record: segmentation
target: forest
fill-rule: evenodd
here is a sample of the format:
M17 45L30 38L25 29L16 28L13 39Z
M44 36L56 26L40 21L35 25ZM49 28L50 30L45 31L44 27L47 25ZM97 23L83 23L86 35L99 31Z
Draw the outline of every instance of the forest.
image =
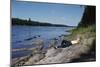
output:
M12 25L20 25L33 26L49 26L62 27L70 27L68 25L58 24L53 24L44 22L34 21L29 18L28 20L24 19L14 18L12 18Z

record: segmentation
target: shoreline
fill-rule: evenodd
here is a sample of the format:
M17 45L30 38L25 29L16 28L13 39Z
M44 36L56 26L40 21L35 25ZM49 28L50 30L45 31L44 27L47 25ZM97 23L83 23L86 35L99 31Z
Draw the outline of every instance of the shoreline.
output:
M80 56L83 54L86 54L87 52L87 55L90 50L91 49L87 46L81 45L76 46L78 45L73 45L71 46L64 48L58 48L56 49L53 47L48 48L47 50L43 52L44 51L38 50L34 51L33 53L27 56L23 57L22 57L18 60L16 62L16 57L15 59L15 63L14 63L11 65L17 66L21 66L26 65L24 66L29 65L45 64L54 64L63 63L67 63L78 62L79 61L80 63L81 61L78 60L80 59L81 60L84 60L84 58ZM86 59L85 62L90 60L88 59ZM95 61L95 59L91 60L89 61ZM89 39L92 40L94 40L94 38ZM89 54L88 58L90 56ZM80 50L77 50L78 49ZM82 61L83 62L85 61Z
M17 62L14 64L11 65L14 66L12 65L17 66L30 65L45 64L51 64L66 63L79 62L83 61L82 62L92 61L96 61L95 52L96 52L94 48L96 48L92 45L95 45L95 33L93 32L91 32L90 28L89 30L85 30L85 32L84 34L84 30L80 30L83 32L80 32L78 31L76 36L75 34L71 34L67 36L64 36L64 38L68 40L68 39L71 40L75 39L78 34L79 35L83 38L82 39L81 42L79 44L68 46L70 47L60 48L55 49L54 46L52 46L46 50L45 51L41 51L43 50L39 48L39 49L34 51L33 49L33 53L25 58L21 60L19 61L21 62ZM52 45L51 43L50 45ZM53 45L55 45L54 43ZM91 56L92 55L94 56Z
M59 63L66 63L79 62L77 60L81 58L81 56L79 55L86 53L84 52L90 51L88 50L90 49L85 46L81 45L77 46L78 45L72 45L72 46L64 48L59 48L55 49L52 47L48 48L43 54L43 51L40 52L40 50L37 50L35 51L31 54L27 56L23 57L21 57L21 58L16 60L15 58L15 63L11 64L17 66L15 65L19 66L28 65L33 65L34 64L35 65L40 64L44 64ZM60 59L66 55L68 57L66 57L63 59L62 60ZM77 51L77 49L80 49L78 48L82 48L81 51ZM65 59L65 58L68 58L66 60ZM42 56L42 57L39 56L43 55ZM65 54L70 54L68 55ZM33 55L34 53L34 57ZM93 61L95 61L94 59ZM55 53L52 53L53 52ZM59 57L60 56L62 57ZM13 61L14 63L14 60Z

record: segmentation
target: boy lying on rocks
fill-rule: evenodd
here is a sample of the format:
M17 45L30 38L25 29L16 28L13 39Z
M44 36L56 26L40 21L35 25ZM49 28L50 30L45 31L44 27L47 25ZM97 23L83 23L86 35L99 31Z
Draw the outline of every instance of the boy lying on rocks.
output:
M70 41L64 40L62 40L61 45L54 48L64 48L72 45L77 44L80 42L80 37L76 37L78 38L75 40Z

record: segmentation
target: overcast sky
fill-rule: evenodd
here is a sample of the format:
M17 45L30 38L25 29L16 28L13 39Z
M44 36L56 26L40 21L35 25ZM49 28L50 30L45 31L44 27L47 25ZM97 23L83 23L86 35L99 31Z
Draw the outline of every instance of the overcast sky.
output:
M33 20L37 21L50 23L57 24L62 24L74 26L78 26L77 25L81 19L84 11L84 6L74 5L56 4L44 3L30 2L21 2L17 1L17 3L15 0L11 0L13 1L12 4L12 17L20 18L22 19L26 19L31 18L31 20Z

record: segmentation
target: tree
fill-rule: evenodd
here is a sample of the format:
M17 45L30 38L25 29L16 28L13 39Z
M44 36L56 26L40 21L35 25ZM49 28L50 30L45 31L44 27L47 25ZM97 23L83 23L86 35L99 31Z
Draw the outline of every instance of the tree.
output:
M29 18L28 22L31 22L31 18Z
M79 24L78 23L78 27L86 27L90 25L92 25L96 23L96 7L94 6L86 6L81 20Z

